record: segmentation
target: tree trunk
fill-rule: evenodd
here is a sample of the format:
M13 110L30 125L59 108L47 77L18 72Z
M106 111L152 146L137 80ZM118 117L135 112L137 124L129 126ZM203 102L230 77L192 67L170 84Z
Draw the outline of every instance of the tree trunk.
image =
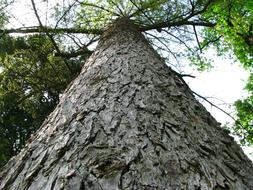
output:
M24 149L3 168L0 177L0 189L23 190L56 190L60 189L79 190L89 189L98 190L134 190L207 190L211 189L242 190L248 190L253 189L253 169L251 161L245 156L241 149L228 134L194 97L187 86L164 62L148 43L132 22L126 19L119 19L103 34L96 50L84 66L80 75L76 78L63 95L59 104L40 129L31 139Z

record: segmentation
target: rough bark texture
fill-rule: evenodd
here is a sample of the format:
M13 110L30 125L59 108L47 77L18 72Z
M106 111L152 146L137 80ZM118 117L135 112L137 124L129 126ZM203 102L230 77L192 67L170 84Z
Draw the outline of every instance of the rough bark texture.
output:
M241 190L248 190L253 189L253 169L251 161L244 155L241 149L228 134L193 96L186 85L164 63L133 24L127 20L121 19L114 23L104 34L96 50L83 68L82 72L72 83L61 98L60 103L20 154L11 160L2 170L0 177L0 189L27 190L56 190L60 189L79 190L89 189L94 190L116 190L120 189L129 190L159 190L208 190L212 189Z

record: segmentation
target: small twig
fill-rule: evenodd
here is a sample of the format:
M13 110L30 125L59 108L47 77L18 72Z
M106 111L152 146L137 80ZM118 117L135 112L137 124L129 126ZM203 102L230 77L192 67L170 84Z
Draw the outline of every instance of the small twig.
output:
M103 31L98 29L94 29L76 28L55 28L45 27L44 25L43 29L41 26L36 26L32 27L22 27L18 28L4 29L0 29L0 33L1 32L5 31L7 34L14 33L20 33L24 34L35 33L47 33L45 32L52 34L62 33L75 34L91 34L98 35L102 34Z
M152 24L153 25L156 23L152 20L154 19L152 19L146 14L144 10L137 5L133 0L130 0L131 3L144 15ZM159 30L159 29L160 28L156 29Z
M0 38L1 38L6 34L4 30L2 33L1 31Z
M0 7L0 12L4 11L4 9L5 9L13 3L14 3L14 0L12 1L11 2L2 4L2 7Z
M235 119L232 115L221 108L215 104L210 101L206 98L195 92L191 90L191 92L208 103L212 106L219 110L225 114L232 119L235 123L236 124L237 124L242 128L244 129L245 128L241 122Z
M191 10L193 14L194 12L194 11L196 4L195 6L194 1L190 0L189 0L192 8Z
M45 28L44 27L41 21L35 5L34 0L31 0L32 6L36 17L38 21L41 28ZM46 34L49 38L56 50L58 54L61 54L61 52L52 35L50 34L46 31ZM64 58L64 62L70 73L72 73L72 69L71 68L65 59Z
M202 99L208 103L212 106L219 110L232 119L235 123L239 125L243 128L246 128L239 122L241 121L236 120L232 115L221 108L215 104L210 101L206 98L195 92L196 91L191 90L187 83L182 79L181 74L173 70L171 71L175 74L177 75L175 76L178 76L183 84L186 85L187 88L190 93L192 93Z
M56 23L54 28L57 28L59 23L60 23L60 22L68 13L75 5L77 1L76 1L70 5L67 10L65 10L61 17L58 19Z
M220 40L221 37L222 39L222 36L218 36L216 39L210 40L204 44L202 45L201 50L202 50L209 45L209 44L214 43Z
M36 17L38 21L40 26L43 27L43 25L38 14L35 4L34 0L31 0L32 6Z
M162 29L162 31L170 35L179 41L179 43L182 43L188 50L192 50L191 49L185 42L175 35L166 30Z
M195 78L197 77L189 74L180 74L181 77L186 77Z
M110 0L111 3L115 6L116 6L122 16L126 16L119 6L118 6L117 2L116 4L113 0Z
M155 39L159 41L167 50L168 51L170 52L175 59L176 61L177 59L177 57L176 56L164 42L163 41L162 42L160 38L147 32L145 32L146 34L151 36Z
M200 52L201 54L202 52L202 50L199 39L197 33L196 28L193 24L193 28L196 39Z
M81 2L77 0L78 3L85 6L88 6L96 8L109 13L119 17L122 16L118 14L108 9L107 9L104 7L91 3L89 3Z
M135 3L131 0L129 1L138 9L136 11L129 15L129 19L130 18L140 13L142 13L142 15L144 11L143 7L140 7L135 4L137 3Z
M234 121L237 122L237 121L232 115L221 108L215 104L210 101L206 98L202 96L194 91L191 90L191 92L208 103L212 106L219 110L228 116Z
M73 36L69 34L65 34L74 42L74 44L80 48L83 48L81 47L85 46L85 44L81 42L82 41L78 38L77 37L78 42L77 43L76 38L73 34Z

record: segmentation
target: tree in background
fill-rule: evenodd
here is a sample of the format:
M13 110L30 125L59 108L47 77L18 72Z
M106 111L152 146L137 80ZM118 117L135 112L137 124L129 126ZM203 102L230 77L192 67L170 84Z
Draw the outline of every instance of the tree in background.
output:
M200 126L201 132L195 136L196 142L191 139L185 140L192 144L198 144L195 146L190 146L190 151L186 148L184 143L180 149L179 145L172 148L171 160L167 158L169 147L171 143L165 144L155 137L155 133L146 126L145 122L162 130L156 133L159 138L164 135L162 126L165 119L161 119L159 125L140 118L137 126L144 127L147 137L140 137L149 143L139 143L142 150L138 151L135 146L132 150L138 153L137 155L131 153L131 143L126 140L130 136L127 126L131 128L135 126L133 123L134 118L125 118L127 122L122 124L115 117L109 121L107 120L111 113L125 113L122 111L116 110L102 99L102 104L96 103L96 98L91 95L90 100L86 100L90 93L95 93L99 98L104 91L97 93L97 86L84 89L79 93L77 87L88 85L95 86L108 78L99 72L106 72L106 67L112 67L114 62L100 53L97 57L95 53L92 60L99 65L102 63L106 66L101 66L105 71L101 70L96 74L97 68L87 65L90 71L84 72L80 75L70 88L76 92L67 91L58 107L48 120L51 125L44 124L40 130L50 134L49 140L39 132L33 139L34 140L19 156L20 162L15 165L10 162L5 168L13 166L19 172L2 173L4 181L2 184L2 188L10 186L14 188L42 187L46 184L45 180L53 180L47 183L48 188L59 187L63 184L66 188L73 183L74 187L92 185L96 190L100 184L105 187L109 184L113 185L117 184L122 188L127 188L127 183L131 187L142 188L150 188L163 181L166 185L166 180L173 175L178 176L178 181L169 181L170 187L186 187L227 189L251 189L250 179L248 175L251 171L245 170L247 174L243 173L240 169L232 169L241 167L241 163L245 163L250 168L252 167L232 140L228 138L224 132L220 131L220 134L214 131L217 124L214 120L206 115L205 111L201 108L199 113L187 113L182 110L189 109L183 106L194 107L194 101L189 94L185 95L193 102L187 102L183 105L178 105L176 100L173 100L177 108L166 114L170 122L173 120L169 115L177 115L173 111L179 111L178 115L183 114L193 119L182 122L178 117L176 123L171 123L168 128L173 129L173 126L182 126L187 122L187 128L192 132L189 134L181 127L177 135L173 134L171 139L178 137L185 138L192 134L195 128ZM136 33L123 27L118 29L116 24L111 26L117 28L111 32L107 31L112 37L108 37L104 31L107 25L117 18L128 18L133 19L139 30L145 33L150 43L157 47L160 52L166 53L168 63L172 63L171 58L177 59L187 56L191 59L192 63L198 65L201 70L210 67L210 65L201 53L211 46L217 47L220 53L225 53L232 50L237 58L248 68L250 68L251 52L251 40L250 35L252 31L251 27L252 15L251 11L252 4L242 0L233 2L227 1L146 1L99 1L95 3L87 1L80 2L63 1L67 4L62 9L56 8L55 20L49 24L43 24L39 9L35 2L31 0L31 5L38 21L39 25L35 27L29 27L14 29L8 29L2 30L4 35L12 33L39 33L46 38L53 47L51 59L62 57L61 67L65 66L66 70L72 70L72 66L65 63L73 57L88 53L87 47L90 43L84 44L76 41L81 38L89 39L91 42L96 41L97 37L103 33L105 41L101 40L97 52L103 51L107 48L111 50L107 54L113 53L111 58L120 59L125 56L115 56L124 54L125 48L121 51L118 46L111 45L110 40L113 40L127 46L128 45L117 31L126 32L127 40L140 43L144 49L150 49L145 46L145 40L140 42L132 39L132 35L140 36ZM95 151L90 157L98 157L89 163L84 160L80 167L88 167L83 171L87 172L87 176L79 170L77 165L73 166L67 166L63 160L66 160L68 155L72 154L68 148L73 142L74 146L78 141L87 153L89 149L96 150L100 147L101 151ZM139 110L143 110L146 118L150 113L154 114L150 118L160 117L161 113L153 110L156 104L152 104L155 98L153 96L149 97L148 93L154 93L156 97L160 97L152 88L148 90L141 85L147 92L147 96L137 101L140 108L133 103L136 107L131 110L139 114L144 114ZM77 123L82 127L80 134L88 134L84 129L89 126L90 118L95 127L86 142L79 142L75 133L71 139L72 132L68 130L70 126L75 125L76 116L79 118ZM24 108L30 113L33 109L36 114L41 107L36 107L36 102L43 102L41 97L32 95L31 99L28 98L28 107L25 103L18 107L18 113L22 113ZM176 81L176 87L180 89L180 82L183 87L178 91L180 95L184 91L189 89L181 78L184 74L176 73L168 69L164 75ZM165 172L167 177L160 178L152 184L148 183L151 179L144 175L141 168L150 169L151 176L156 178L162 172L161 168L166 167L163 162L167 163L169 168ZM126 146L114 147L105 140L115 144L118 140L112 141L122 135L114 132L113 121L120 133L126 130L126 134L122 136L123 142L126 142ZM206 140L212 145L218 145L211 148L204 142L200 141L201 135L205 136L207 133L205 125L214 129ZM183 181L182 170L188 170L187 171L189 176L195 176L198 182L195 180ZM185 169L180 165L178 170L169 165L177 160L187 165ZM141 73L133 73L130 68L128 71L133 78L134 83L138 83L138 77ZM140 128L133 128L137 135L133 135L133 143L139 138ZM167 109L171 108L167 102L162 101L160 106L158 106L158 110L162 109L163 105ZM127 81L124 71L119 71L116 77L123 77L123 81ZM70 160L73 163L77 163L83 159L79 155ZM41 91L38 94L47 99L49 96L48 91ZM185 158L188 152L194 151L193 155L188 163ZM66 171L54 172L59 167L63 167L67 167ZM43 139L50 144L39 143L35 144L38 139ZM164 155L166 160L160 160L156 164L152 158L163 158ZM30 93L30 85L27 90L21 90L25 96ZM23 176L26 172L26 179L14 180L17 176ZM150 167L148 161L154 165L159 166L159 171L155 172L156 167ZM207 158L198 159L198 156L204 156L208 157L208 162L212 156L211 163L207 163ZM161 85L158 89L164 92L168 87ZM48 163L50 167L42 171L40 166L46 166ZM113 85L107 84L105 88L114 89ZM123 156L124 147L128 148L126 156ZM145 101L145 98L150 99L151 103L149 106ZM113 79L120 87L115 89L121 89L119 80ZM222 144L218 142L223 138L228 139ZM240 157L229 154L229 152L236 152ZM73 172L74 176L82 176L72 178L72 173L68 179L67 175ZM139 84L146 84L144 79L140 79ZM45 170L54 170L53 172L45 174ZM58 129L62 128L65 130L53 131L54 127ZM234 177L239 179L238 183L233 182ZM162 63L152 56L149 58L160 62L158 65ZM223 145L227 143L232 147L231 149ZM192 161L196 159L196 167L189 165L194 165ZM158 76L154 73L149 76L156 78ZM36 181L35 176L42 180L38 183ZM23 64L26 56L21 55ZM30 154L34 155L30 159L26 156ZM55 65L55 61L50 63L51 67ZM80 153L75 149L73 155ZM65 42L69 42L70 38L73 41L67 45ZM203 153L212 151L212 155ZM135 171L137 179L133 181ZM66 182L61 182L60 178L64 178ZM194 124L200 119L201 124ZM80 37L73 34L84 34ZM102 59L108 60L105 62L97 60ZM63 144L57 141L64 139ZM144 58L150 50L143 54ZM14 65L18 65L15 57ZM119 50L113 55L114 49ZM140 63L137 59L133 64ZM177 149L180 154L175 156ZM175 43L177 43L179 48L175 48ZM169 136L171 135L168 131L165 135ZM194 169L194 175L189 172ZM70 107L67 106L69 102L72 102ZM26 115L20 114L21 119ZM175 144L182 144L180 140ZM51 103L47 100L46 106ZM17 140L13 145L20 143ZM215 173L211 172L214 166ZM17 82L14 86L18 85L21 82ZM245 128L240 122L240 127ZM108 132L108 127L113 129ZM123 101L124 97L120 99L118 101ZM79 109L79 105L83 105L83 107ZM168 138L165 142L171 142ZM149 151L145 151L147 145ZM54 150L58 153L54 156ZM118 154L124 157L114 156ZM89 155L83 157L89 159ZM22 168L25 164L28 168ZM147 80L148 84L153 82ZM55 146L50 145L57 142ZM181 152L187 149L186 153ZM106 154L111 151L113 154ZM36 52L35 57L40 52ZM125 65L120 65L123 69ZM124 85L129 88L129 84ZM95 112L97 116L93 118ZM143 160L148 160L142 164ZM49 161L53 161L52 166ZM90 175L94 175L92 180ZM51 56L46 55L47 59ZM138 87L134 86L135 91ZM21 130L25 131L24 126ZM94 147L89 144L95 144ZM154 150L156 154L151 153ZM203 176L208 179L202 179ZM135 92L133 97L136 98ZM127 100L130 98L126 95ZM39 156L40 152L44 153ZM221 164L227 165L222 167ZM160 185L161 188L166 186ZM70 48L69 44L73 44ZM169 90L169 94L173 91ZM120 118L124 117L120 114ZM140 163L142 167L138 167ZM230 175L232 171L234 175ZM15 113L14 108L12 113ZM177 80L179 76L179 83ZM150 158L148 154L152 155Z
M253 129L252 125L253 117L252 111L253 111L252 81L253 77L252 73L253 51L253 22L252 24L253 16L253 2L251 1L236 0L232 2L228 1L217 1L213 7L212 5L211 11L204 16L207 18L214 18L216 23L215 28L208 28L204 30L204 38L207 38L202 42L205 47L211 45L217 49L217 51L220 55L224 55L229 54L234 56L235 61L239 61L243 66L247 70L250 72L250 76L246 85L245 88L249 93L249 96L243 100L239 100L235 102L235 106L237 111L237 118L235 124L232 128L232 132L240 137L240 140L242 144L252 145L253 141Z
M74 77L76 77L85 61L91 52L79 45L75 52L66 42L63 46L63 42L66 38L49 34L44 32L38 32L32 35L20 36L11 36L4 30L2 30L0 41L0 66L1 70L0 77L1 80L0 89L0 166L4 165L11 157L17 154L30 136L40 126L47 116L53 109L59 101L59 96ZM9 1L5 0L0 2L0 23L1 28L8 24L8 20L12 15L8 14L8 7L15 6L15 1ZM86 44L96 41L95 37L91 37Z
M1 80L0 93L0 113L1 111L0 124L1 135L0 142L0 155L1 165L5 163L9 158L19 152L27 139L42 123L47 115L51 112L59 100L59 94L63 91L80 69L82 64L79 59L69 60L53 55L54 47L46 35L34 35L27 38L21 37L15 38L5 35L0 40L0 46L3 48L0 50L1 60L1 72L0 76ZM68 69L69 66L71 70Z

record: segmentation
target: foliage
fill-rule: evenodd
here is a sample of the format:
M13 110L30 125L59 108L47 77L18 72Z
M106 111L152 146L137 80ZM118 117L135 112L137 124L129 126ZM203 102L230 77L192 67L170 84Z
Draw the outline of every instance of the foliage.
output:
M22 37L15 38L6 35L0 39L0 46L2 47L0 51L0 63L1 67L0 80L0 135L0 164L6 162L9 158L17 153L22 147L28 138L41 124L47 115L52 111L59 99L59 94L65 89L67 85L79 71L81 66L80 61L76 60L68 60L66 64L63 58L54 56L54 48L50 40L44 35L35 35L27 37L28 38ZM72 68L69 72L67 65Z
M253 60L253 1L241 0L228 1L224 0L219 0L211 6L209 10L202 16L206 19L210 19L216 22L216 26L213 28L205 28L202 33L205 40L202 42L202 46L211 46L215 47L219 55L233 54L234 58L239 61L243 65L246 70L252 71L253 65L252 66ZM251 75L246 86L246 89L249 93L251 95L243 100L239 100L235 102L235 106L237 110L237 120L233 128L233 132L237 135L240 135L241 143L246 144L253 144L253 128L252 124L253 118L253 109L252 105L253 101L252 90L253 79L253 75Z
M251 96L243 100L239 100L235 102L235 104L237 111L238 121L241 123L236 123L233 129L235 134L241 137L241 139L240 139L242 144L253 144L252 140L253 138L253 101L252 103L253 97Z
M220 0L211 6L210 10L202 16L206 19L211 19L216 22L216 26L213 28L206 28L203 33L204 40L203 45L209 43L210 39L215 43L210 43L210 44L215 46L217 48L217 52L222 56L230 51L231 54L233 52L237 59L243 64L245 68L249 68L252 66L253 56L253 42L252 38L253 34L253 2L245 0L233 0L235 1Z
M243 144L247 144L252 145L253 143L253 75L251 75L245 88L249 92L249 96L242 100L238 100L235 102L235 106L237 110L237 121L234 126L233 129L234 133L239 136L241 137L241 143Z
M0 28L4 27L4 25L6 22L8 18L7 14L5 12L6 8L15 1L13 0L0 0Z

